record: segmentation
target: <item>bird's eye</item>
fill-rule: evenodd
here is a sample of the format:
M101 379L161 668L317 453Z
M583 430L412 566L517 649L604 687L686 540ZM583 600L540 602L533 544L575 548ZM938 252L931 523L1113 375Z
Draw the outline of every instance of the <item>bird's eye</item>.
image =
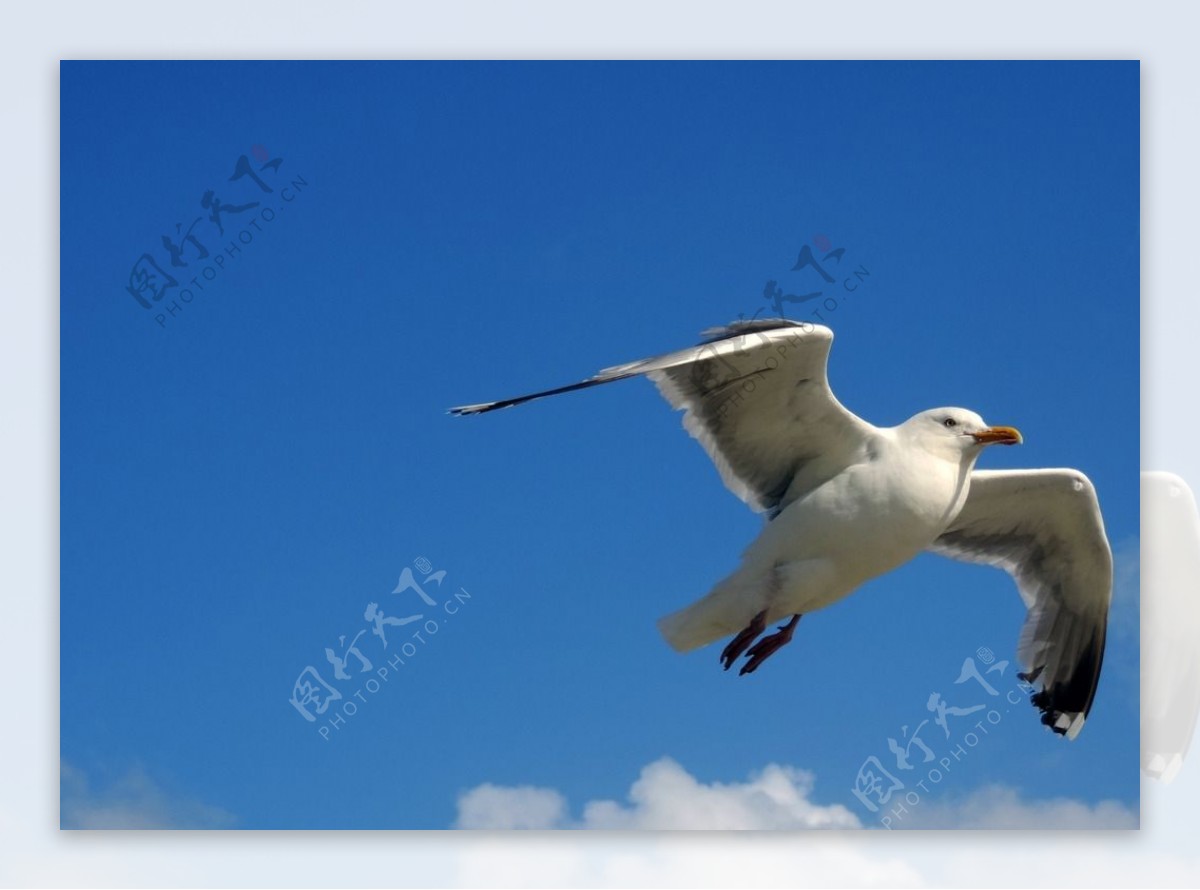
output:
M944 426L948 428L953 428L957 426L957 421L952 418L946 418L943 422Z

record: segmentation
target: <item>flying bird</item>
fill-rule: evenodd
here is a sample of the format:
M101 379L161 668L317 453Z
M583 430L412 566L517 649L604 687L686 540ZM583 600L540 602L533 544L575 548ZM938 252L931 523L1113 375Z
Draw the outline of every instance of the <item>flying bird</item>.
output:
M449 409L456 415L474 415L636 376L647 376L673 408L684 411L683 426L705 449L728 488L768 521L744 553L739 567L700 600L659 620L659 629L672 648L683 653L732 635L719 657L726 670L744 657L739 674L751 673L791 639L801 617L845 598L865 582L899 566L925 551L1002 568L1012 576L1028 611L1016 648L1043 724L1074 740L1090 711L1101 670L1112 587L1112 559L1094 486L1077 469L975 470L976 461L987 446L1020 444L1023 436L1011 426L990 426L974 411L951 407L922 411L895 427L877 427L853 414L836 399L827 380L827 362L834 333L825 326L782 319L756 319L706 331L698 346L606 369L581 382L519 397ZM775 632L764 636L769 623L787 619Z

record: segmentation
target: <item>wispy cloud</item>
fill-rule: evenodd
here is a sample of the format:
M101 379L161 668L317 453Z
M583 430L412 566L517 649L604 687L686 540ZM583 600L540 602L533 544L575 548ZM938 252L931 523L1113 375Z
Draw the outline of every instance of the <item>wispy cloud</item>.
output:
M455 827L467 829L548 829L570 827L566 798L554 789L529 786L499 786L488 783L478 786L460 796L458 803L458 817Z
M579 818L573 818L568 800L557 789L528 786L507 787L484 783L459 796L456 827L467 829L584 829L781 830L826 828L863 828L859 818L845 805L816 803L811 799L816 783L813 773L793 767L771 764L749 776L745 782L702 783L675 761L665 757L645 766L627 794L627 801L595 800L584 803ZM1138 812L1112 800L1091 804L1069 799L1029 800L1005 786L991 786L957 799L925 802L902 820L894 820L894 828L1023 828L1063 829L1138 828Z
M894 820L893 828L981 829L1135 829L1139 827L1139 812L1116 801L1103 801L1091 804L1067 798L1032 800L1023 797L1011 787L995 785L979 789L961 798L950 797L943 801L932 799L924 800L901 820Z
M61 800L60 823L63 829L208 829L233 827L235 820L232 814L221 808L166 792L141 769L136 767L101 788L96 788L83 771L63 761L61 765Z
M1114 573L1112 602L1110 608L1110 625L1118 635L1126 636L1134 641L1138 640L1140 625L1141 561L1140 554L1140 537L1133 536L1124 539L1113 546Z

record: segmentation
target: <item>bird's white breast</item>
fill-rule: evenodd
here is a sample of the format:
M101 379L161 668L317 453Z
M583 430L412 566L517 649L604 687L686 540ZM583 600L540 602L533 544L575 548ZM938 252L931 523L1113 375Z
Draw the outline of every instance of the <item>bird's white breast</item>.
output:
M852 466L786 507L767 527L746 553L746 561L763 569L809 560L828 560L827 582L820 591L795 591L796 595L813 597L807 609L819 608L843 597L865 581L897 567L928 547L945 529L963 506L968 489L971 460L961 463L918 449L907 448L885 438L871 458Z

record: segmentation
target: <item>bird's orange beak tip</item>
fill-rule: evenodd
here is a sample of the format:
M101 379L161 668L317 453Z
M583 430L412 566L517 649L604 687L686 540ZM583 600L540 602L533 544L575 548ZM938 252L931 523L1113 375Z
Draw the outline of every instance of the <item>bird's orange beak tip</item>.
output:
M1023 436L1017 428L1006 426L994 426L973 434L977 442L984 445L993 444L1014 445L1023 443Z

